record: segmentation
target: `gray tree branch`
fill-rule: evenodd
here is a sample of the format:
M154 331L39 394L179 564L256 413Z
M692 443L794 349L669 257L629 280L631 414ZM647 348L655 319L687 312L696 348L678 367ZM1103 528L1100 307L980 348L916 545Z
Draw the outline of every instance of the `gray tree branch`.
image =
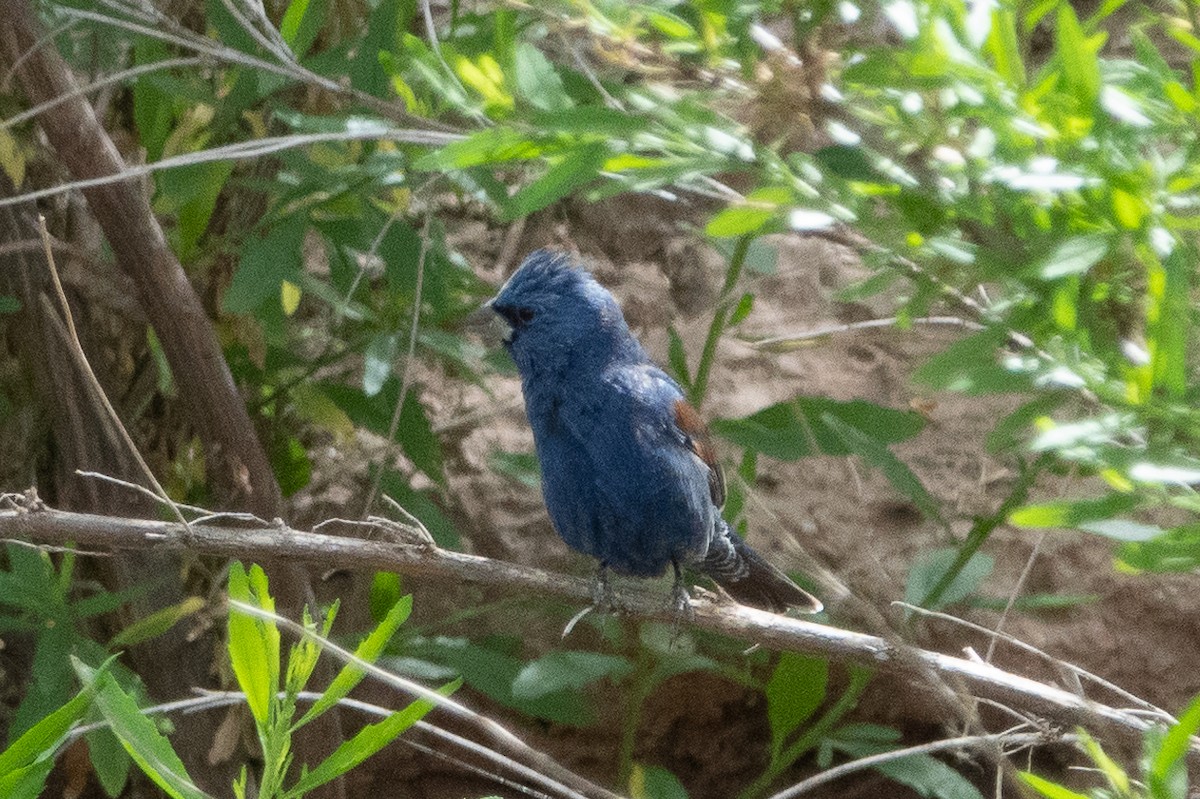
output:
M72 542L88 549L105 546L123 550L186 549L199 553L250 560L269 559L356 570L386 571L501 588L511 592L553 597L590 604L593 590L589 581L503 561L435 548L304 532L283 526L246 528L193 523L190 532L178 523L106 517L18 505L0 512L0 538L55 545ZM879 637L761 611L717 599L701 598L693 602L692 626L774 649L813 655L911 677L917 685L942 686L941 697L931 690L931 702L963 695L1001 704L1052 727L1084 726L1096 735L1116 737L1126 744L1134 744L1154 721L1137 712L1113 707L984 663L895 643ZM622 614L645 620L675 621L675 611L663 596L650 590L623 590L618 598ZM1200 766L1200 747L1192 746L1190 762Z

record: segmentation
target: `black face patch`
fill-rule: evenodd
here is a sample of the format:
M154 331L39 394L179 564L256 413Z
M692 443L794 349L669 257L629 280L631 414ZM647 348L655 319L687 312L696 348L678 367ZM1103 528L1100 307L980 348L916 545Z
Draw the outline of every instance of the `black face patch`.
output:
M506 344L510 346L520 332L535 320L536 314L535 309L526 306L504 305L492 304L492 309L506 321L509 329L505 339Z

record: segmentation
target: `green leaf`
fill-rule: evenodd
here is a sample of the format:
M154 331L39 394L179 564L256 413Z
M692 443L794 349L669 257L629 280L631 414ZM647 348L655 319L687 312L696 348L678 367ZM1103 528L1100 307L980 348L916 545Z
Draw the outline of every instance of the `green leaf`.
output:
M697 33L686 20L675 14L648 6L643 6L642 11L652 26L661 33L670 38L678 40L693 40L697 38Z
M0 775L0 795L10 799L39 799L43 794L46 780L54 766L54 759L47 759L13 771L6 774Z
M846 423L829 413L824 413L821 420L839 436L848 449L881 472L898 492L916 505L926 517L945 525L938 503L927 491L917 476L880 441L856 427Z
M1019 36L1016 27L1016 17L1013 10L1001 7L994 9L991 29L986 43L986 47L991 56L996 71L1003 77L1010 87L1017 88L1023 87L1025 83L1025 68L1022 60Z
M272 470L285 497L290 497L308 485L312 476L312 463L302 442L294 436L281 436L271 442L268 453Z
M84 715L91 705L95 691L95 684L85 683L84 688L65 704L39 721L21 735L6 749L0 753L0 778L47 760L52 766L55 752L67 734ZM108 666L107 662L98 673L102 673Z
M527 134L506 127L495 127L483 130L422 157L415 162L414 168L424 171L442 171L536 159L544 153L543 146Z
M401 599L401 579L399 575L393 572L378 571L373 574L369 597L369 606L372 620L377 624L382 622Z
M765 687L768 717L772 739L772 751L777 755L794 732L813 715L826 699L828 683L828 660L789 652L783 652Z
M251 616L231 606L228 619L228 648L232 666L240 687L245 695L253 716L260 725L267 725L270 715L270 705L279 685L279 657L280 635L274 621ZM235 561L230 568L228 592L231 600L238 601L274 612L274 603L266 590L266 575L256 563L247 574L240 562Z
M816 453L843 456L852 453L840 436L823 420L826 414L861 431L866 431L881 443L895 443L915 436L924 427L924 420L919 414L885 408L862 400L844 402L818 397L799 397L794 400L773 405L741 419L718 419L712 423L712 430L737 444L781 460L796 460Z
M779 209L750 205L734 205L720 212L709 221L705 229L707 235L717 238L737 237L761 231L767 224L777 217Z
M1080 110L1090 116L1094 111L1100 94L1101 76L1096 46L1086 38L1074 9L1069 3L1060 3L1058 7L1056 38L1056 55L1066 80L1066 87L1075 97L1081 106Z
M1014 373L1002 367L998 362L997 351L1007 343L1008 335L1004 329L992 328L961 339L931 358L914 372L912 379L936 389L963 392L973 394L1026 391L1029 387L1029 381L1026 376Z
M1036 271L1043 279L1052 280L1071 275L1084 274L1103 259L1107 255L1111 241L1106 235L1094 234L1067 238L1035 266Z
M910 788L921 796L933 799L983 799L982 794L971 782L948 765L929 755L915 755L876 765L875 769L894 781Z
M540 487L541 482L540 466L535 453L497 451L489 459L489 465L497 473L508 477L529 488L536 489Z
M1105 752L1100 743L1087 733L1085 729L1080 728L1077 732L1084 750L1095 765L1096 769L1102 773L1118 796L1130 796L1130 781L1127 773Z
M920 604L938 584L954 564L958 555L958 550L952 547L924 551L918 555L911 566L905 592L905 601L912 605ZM945 607L963 600L976 592L983 581L994 569L994 559L987 554L976 552L947 587L938 602L936 607Z
M293 787L289 789L288 796L299 797L319 786L339 777L380 750L409 728L436 706L432 700L421 698L380 722L363 727L353 738L344 742L324 761L311 771L303 774ZM437 690L443 697L453 693L460 685L462 681L455 681Z
M324 614L321 629L317 627L310 610L307 606L303 607L301 624L305 632L289 650L286 673L284 677L284 691L288 698L281 707L287 708L278 718L285 718L290 722L294 715L292 703L297 695L304 690L316 667L323 647L323 640L327 639L340 605L336 599Z
M160 734L151 719L141 713L135 700L123 691L111 674L92 669L72 655L71 660L80 679L85 685L92 684L96 686L96 704L112 730L135 762L150 779L174 799L212 799L195 785L167 738Z
M392 374L392 364L399 350L400 336L392 331L376 335L367 345L363 353L364 360L362 385L364 394L368 397L372 397L379 393L387 380Z
M814 160L829 173L848 180L876 183L891 183L875 166L872 160L861 147L848 145L832 145L822 148L812 155Z
M676 776L662 767L654 766L645 766L639 763L633 763L630 775L629 791L631 799L688 799L688 794Z
M546 112L557 112L570 108L573 104L564 88L562 79L546 56L529 42L523 42L517 46L514 54L515 60L514 78L517 93L536 108Z
M1146 524L1126 519L1114 518L1105 518L1092 521L1080 523L1076 526L1081 530L1120 541L1145 541L1158 537L1167 531L1156 525Z
M217 201L233 170L233 162L220 161L190 165L159 172L156 177L157 186L156 201L166 204L174 211L177 219L175 243L178 256L182 261L189 261L195 258L197 244L207 229L216 207Z
M1170 529L1161 535L1146 541L1127 543L1119 549L1117 555L1118 564L1135 571L1166 572L1188 572L1200 567L1200 524L1189 524Z
M362 661L373 664L397 630L411 614L412 604L412 595L406 595L396 602L386 616L368 636L364 638L355 651L355 656ZM354 662L349 662L342 669L323 693L319 700L313 704L301 719L293 725L293 730L298 729L319 716L335 705L348 694L365 676L365 670Z
M301 247L307 222L301 215L295 215L278 224L264 238L254 238L245 243L239 264L223 300L222 309L229 313L251 313L270 300L277 301L283 280L299 283L303 272L301 256Z
M1036 790L1048 799L1090 799L1086 795L1073 791L1063 786L1045 779L1030 772L1023 771L1018 773L1025 783Z
M542 176L519 190L500 207L500 215L503 220L510 221L526 216L547 206L595 179L608 156L608 146L603 143L593 143L580 146L565 154Z
M982 799L981 794L969 781L948 765L929 755L917 754L880 764L874 767L892 780L910 788L920 796L935 799ZM898 734L890 728L879 728L872 725L847 725L827 740L831 748L838 750L856 759L895 750Z
M1064 402L1067 397L1067 392L1056 392L1042 395L1024 404L998 422L987 438L987 450L992 453L1003 453L1024 445L1025 441L1032 433L1032 427L1036 419L1047 415Z
M565 690L574 691L605 678L617 680L632 671L632 665L626 658L592 652L572 651L550 653L525 665L517 675L512 684L512 694L516 699L533 700Z
M455 550L461 547L461 536L453 521L449 518L435 499L435 493L431 490L419 490L412 488L406 476L393 470L385 470L381 485L383 493L392 498L423 523L439 548Z
M1023 611L1056 610L1076 607L1097 602L1101 597L1096 594L1032 594L1019 597L1011 604L1013 608ZM1010 597L991 597L975 596L970 603L974 607L997 611L1003 611L1009 606Z
M1026 528L1053 528L1076 527L1082 523L1103 519L1110 519L1118 514L1132 510L1140 504L1140 497L1134 494L1112 494L1099 499L1063 500L1045 503L1025 505L1010 514L1008 521L1016 526Z
M685 345L682 338L673 324L668 329L669 344L668 353L668 364L675 378L685 390L685 394L691 390L691 378L687 362L687 354Z
M303 58L314 43L326 19L331 6L330 0L292 0L284 14L280 26L280 33L297 58Z
M180 621L205 607L205 600L200 597L190 597L176 604L162 609L134 622L122 630L109 641L107 648L113 651L129 647L164 634Z
M89 757L98 780L105 792L111 797L119 797L127 785L133 760L110 728L100 728L85 734Z
M1187 782L1186 756L1192 745L1190 738L1200 732L1200 696L1197 696L1180 716L1178 723L1172 726L1153 755L1148 771L1152 796L1182 796Z
M365 34L354 43L354 55L347 70L344 63L338 65L338 74L349 74L352 87L383 99L391 99L391 89L389 75L383 65L386 56L395 58L401 55L401 41L407 44L408 38L401 39L416 14L417 4L408 0L380 0L373 8L365 22L359 23Z
M177 98L153 80L142 79L132 81L132 109L139 142L146 152L147 161L154 162L161 158L165 143L170 135L175 116L174 107ZM170 53L165 43L147 36L134 38L133 57L136 66L141 66L168 58Z
M396 439L415 466L440 485L445 485L445 478L441 445L433 430L418 393L411 387L405 397L396 429ZM397 404L401 380L394 376L387 380L379 392L372 396L353 387L337 383L321 383L321 387L326 394L355 424L366 428L379 435L387 436Z
M650 118L603 106L579 106L554 112L535 112L532 116L531 122L536 129L581 135L628 139L650 126Z
M744 293L735 307L728 321L728 327L734 327L744 321L753 310L755 295L748 293Z
M514 638L506 648L504 639L485 639L478 643L460 638L440 638L407 640L404 655L454 669L471 688L481 692L500 704L537 718L574 727L581 727L593 722L596 715L581 692L566 690L546 694L534 699L526 699L514 696L513 685L526 663L511 653L520 642Z
M1197 252L1191 247L1177 246L1162 264L1163 283L1160 296L1150 298L1156 308L1149 316L1153 320L1150 329L1150 348L1155 387L1161 389L1172 399L1182 399L1188 389L1188 342L1192 328L1191 281ZM1157 270L1152 270L1151 281L1155 282Z

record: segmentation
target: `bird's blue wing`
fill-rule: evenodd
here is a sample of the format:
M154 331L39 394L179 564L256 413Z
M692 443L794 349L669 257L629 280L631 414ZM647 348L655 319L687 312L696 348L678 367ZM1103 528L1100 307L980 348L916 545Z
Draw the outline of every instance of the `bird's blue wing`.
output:
M660 574L672 560L690 563L706 553L715 520L717 496L724 488L699 451L712 455L697 414L687 406L679 386L657 367L642 363L614 367L606 372L598 388L581 395L564 395L557 417L561 433L538 445L544 468L543 486L548 508L566 542L607 562L617 571L635 574Z

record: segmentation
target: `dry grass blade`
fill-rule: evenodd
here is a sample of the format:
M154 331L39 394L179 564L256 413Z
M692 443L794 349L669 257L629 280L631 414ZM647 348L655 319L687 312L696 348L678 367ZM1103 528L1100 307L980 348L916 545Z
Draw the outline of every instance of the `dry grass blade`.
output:
M75 97L86 95L99 89L150 73L163 70L195 67L206 63L206 59L198 57L187 57L183 58L166 59L115 72L93 82L80 86L74 91L60 95L52 100L35 106L0 122L0 130L7 129L39 115Z
M180 523L190 532L190 524L174 501L169 496L153 474L105 393L84 352L78 336L70 306L60 280L54 259L51 240L44 217L39 214L38 224L43 243L45 256L52 281L68 331L69 347L78 367L83 373L98 402L117 431L149 483L153 486L157 499L167 505Z
M1009 731L1003 733L957 737L890 751L857 759L841 765L827 769L816 775L775 794L767 799L791 799L858 771L910 757L948 751L997 747L1022 748L1049 743L1074 743L1078 736L1070 735L1049 736L1041 732L1023 733Z
M319 143L367 140L383 140L431 146L441 146L459 140L462 136L434 131L392 128L371 120L345 130L332 133L300 134L264 138L230 144L168 158L152 163L126 167L116 172L98 177L68 182L44 189L0 199L0 207L33 201L75 190L121 182L164 170L217 161L234 161L254 159L274 153Z

